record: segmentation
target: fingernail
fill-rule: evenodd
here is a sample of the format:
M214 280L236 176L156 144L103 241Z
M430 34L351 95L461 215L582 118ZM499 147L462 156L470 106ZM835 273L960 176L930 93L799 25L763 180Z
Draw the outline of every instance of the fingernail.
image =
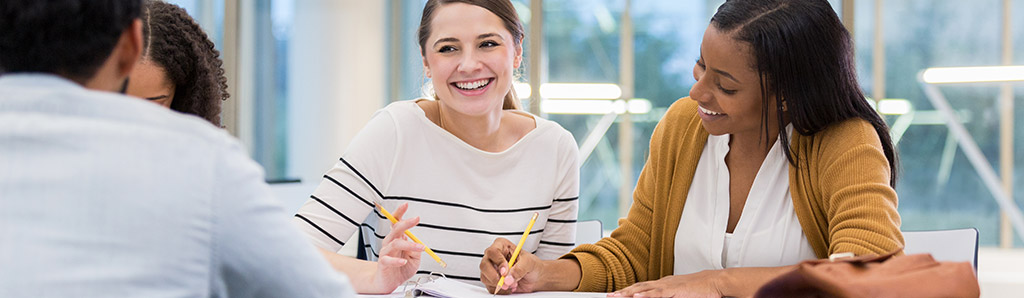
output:
M502 276L506 275L506 271L507 271L505 267L501 267L500 272L500 273Z

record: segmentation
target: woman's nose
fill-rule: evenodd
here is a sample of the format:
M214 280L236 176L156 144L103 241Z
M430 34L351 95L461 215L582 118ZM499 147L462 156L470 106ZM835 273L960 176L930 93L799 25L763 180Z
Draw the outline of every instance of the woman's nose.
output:
M709 100L710 93L706 87L706 83L704 79L698 79L691 88L689 94L690 98L699 102L704 102Z
M477 56L477 53L473 51L465 51L461 58L461 60L457 69L458 71L463 72L472 72L480 68L482 64Z

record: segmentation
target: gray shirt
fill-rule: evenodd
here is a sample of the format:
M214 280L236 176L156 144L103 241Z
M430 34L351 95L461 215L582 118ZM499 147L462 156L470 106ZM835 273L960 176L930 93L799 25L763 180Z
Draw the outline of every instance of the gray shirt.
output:
M271 195L260 167L248 158L240 144L227 134L199 118L175 113L140 99L86 89L70 81L51 75L8 74L0 77L0 297L349 297L355 295L347 279L333 270L289 221L290 216Z

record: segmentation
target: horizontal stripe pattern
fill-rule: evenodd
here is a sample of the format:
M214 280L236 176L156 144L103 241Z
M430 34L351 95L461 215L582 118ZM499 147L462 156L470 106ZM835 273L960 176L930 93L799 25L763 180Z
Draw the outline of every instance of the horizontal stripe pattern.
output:
M434 127L430 127L422 112L414 103L406 102L398 111L395 103L378 113L353 140L345 154L325 175L311 197L300 209L294 221L320 248L338 250L341 245L333 239L347 239L361 230L367 257L374 260L378 259L383 240L391 230L391 224L374 205L379 204L392 213L402 204L410 205L404 217L420 216L420 223L410 230L448 264L448 268L442 268L428 256L421 258L420 273L439 272L454 278L478 282L479 264L485 250L499 237L516 244L524 231L532 213L537 212L539 216L524 244L524 251L532 252L542 259L553 259L567 252L575 240L578 203L578 154L572 136L552 122L537 118L537 127L506 153L483 153L476 151ZM531 177L530 182L511 177ZM531 156L524 160L518 156Z
M334 236L322 228L305 217L299 214L296 214L295 217L300 219L331 239L341 246L345 246L345 243Z

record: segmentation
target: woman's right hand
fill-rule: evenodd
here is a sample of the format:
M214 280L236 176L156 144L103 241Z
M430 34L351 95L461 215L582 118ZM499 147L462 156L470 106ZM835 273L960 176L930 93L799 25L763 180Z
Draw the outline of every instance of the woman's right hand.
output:
M531 253L521 250L512 269L508 269L508 261L517 246L506 238L497 238L491 246L485 250L480 266L481 281L487 288L489 292L493 293L500 278L506 276L500 294L517 293L528 293L538 290L540 272L544 265L543 261Z
M419 223L419 217L403 220L402 218L408 208L408 203L404 203L397 208L392 216L400 220L392 225L391 230L382 242L382 246L376 266L376 271L373 277L372 286L378 292L387 293L392 291L414 275L419 267L424 245L413 242L405 236L405 232Z

